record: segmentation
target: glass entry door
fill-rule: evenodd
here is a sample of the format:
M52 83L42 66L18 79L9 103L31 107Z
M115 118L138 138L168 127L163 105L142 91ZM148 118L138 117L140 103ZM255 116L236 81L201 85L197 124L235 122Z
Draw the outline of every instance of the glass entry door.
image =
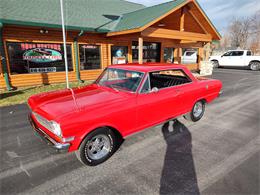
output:
M143 62L160 62L160 55L161 47L161 43L151 42L144 42L143 45ZM132 61L134 62L138 62L138 43L137 41L133 41L132 44Z
M174 48L173 48L168 47L164 48L164 62L167 63L174 63Z

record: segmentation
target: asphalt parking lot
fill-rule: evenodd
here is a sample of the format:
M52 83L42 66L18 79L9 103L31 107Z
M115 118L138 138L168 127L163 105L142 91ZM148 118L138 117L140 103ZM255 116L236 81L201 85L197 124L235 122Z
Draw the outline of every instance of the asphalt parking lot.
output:
M260 194L259 185L260 181L260 141L259 137L260 117L260 72L254 72L247 70L217 69L211 77L219 79L223 82L223 95L214 102L207 106L204 118L195 124L180 118L177 122L163 125L148 129L125 140L121 147L111 159L97 167L85 167L77 160L74 153L66 154L57 154L49 148L34 135L27 121L28 110L26 105L20 105L1 108L1 129L0 133L1 159L0 176L1 194L14 194L18 193L33 194L150 194Z

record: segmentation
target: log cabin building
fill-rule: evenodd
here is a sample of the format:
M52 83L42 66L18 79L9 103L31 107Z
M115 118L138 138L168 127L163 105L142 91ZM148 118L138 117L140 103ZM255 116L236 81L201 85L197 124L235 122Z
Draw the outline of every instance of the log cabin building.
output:
M199 5L196 0L177 0L149 7L122 0L65 0L64 3L68 62L69 70L69 81L95 80L103 69L112 64L129 63L161 62L182 63L181 58L184 51L191 50L197 51L197 61L186 65L190 70L198 70L200 61L203 60L203 46L214 40L219 40L220 36L216 29ZM65 82L64 50L62 42L60 7L59 0L31 0L15 1L2 0L0 19L0 87L10 89L14 87L27 86Z

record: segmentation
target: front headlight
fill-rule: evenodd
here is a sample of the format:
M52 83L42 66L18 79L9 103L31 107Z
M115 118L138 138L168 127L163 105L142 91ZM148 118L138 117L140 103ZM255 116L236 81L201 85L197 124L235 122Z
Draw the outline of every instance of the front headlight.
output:
M60 137L62 137L62 134L60 126L57 122L53 121L50 121L50 127L51 129L50 130L56 135Z
M60 126L57 122L53 121L50 121L46 119L40 115L34 112L33 113L33 114L38 122L47 129L54 133L56 135L60 137L62 137L62 132Z

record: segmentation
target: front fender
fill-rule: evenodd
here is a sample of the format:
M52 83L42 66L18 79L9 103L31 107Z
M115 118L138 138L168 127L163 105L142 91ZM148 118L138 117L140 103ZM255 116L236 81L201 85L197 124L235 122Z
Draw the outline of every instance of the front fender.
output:
M73 141L72 143L71 141L71 145L68 151L71 152L72 152L76 150L80 147L80 145L87 135L97 129L103 127L110 127L117 130L122 136L123 138L122 131L119 130L118 127L113 124L107 123L98 123L94 125L92 125L90 126L81 131L76 135L74 140Z

